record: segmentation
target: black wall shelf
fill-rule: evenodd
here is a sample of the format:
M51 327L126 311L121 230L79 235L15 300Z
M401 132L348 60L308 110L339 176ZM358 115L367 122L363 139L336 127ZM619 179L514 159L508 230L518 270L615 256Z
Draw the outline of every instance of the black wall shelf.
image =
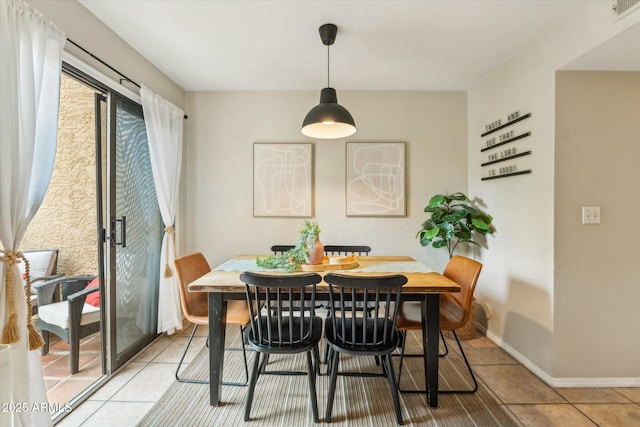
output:
M484 152L506 144L523 138L527 137L531 135L531 132L527 132L525 133L514 137L495 144L481 149L481 152Z
M515 172L503 174L491 176L481 178L481 180L489 180L503 178L513 176L528 174L532 174L532 170L527 170L523 171Z
M505 161L524 156L529 155L531 154L531 150L524 152L506 157L492 161L486 162L487 163L482 163L481 166L486 166L497 163Z
M495 132L501 129L503 129L515 123L531 117L531 113L519 117L499 126L491 130L481 134L481 138Z

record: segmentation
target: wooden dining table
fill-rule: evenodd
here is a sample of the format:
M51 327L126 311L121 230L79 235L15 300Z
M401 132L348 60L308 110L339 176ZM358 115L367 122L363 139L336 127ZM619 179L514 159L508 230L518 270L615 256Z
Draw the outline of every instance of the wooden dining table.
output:
M420 301L422 309L424 368L428 405L436 408L438 404L438 364L439 338L439 297L442 292L460 292L460 286L455 282L408 256L362 256L357 258L357 266L349 269L340 269L339 265L333 269L329 266L325 271L316 271L322 275L326 272L330 271L353 275L366 276L392 274L404 274L408 280L402 289L402 300ZM256 266L256 255L242 255L227 261L188 285L189 292L208 292L210 391L210 405L217 406L223 402L222 389L223 368L226 326L225 325L227 300L246 300L245 287L239 277L242 272L251 271L272 272L276 274L297 274L274 270L266 270ZM328 285L323 281L317 285L316 300L328 299Z

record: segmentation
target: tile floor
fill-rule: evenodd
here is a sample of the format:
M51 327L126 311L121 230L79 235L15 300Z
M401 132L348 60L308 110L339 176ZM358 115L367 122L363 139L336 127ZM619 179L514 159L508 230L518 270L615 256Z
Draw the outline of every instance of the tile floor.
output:
M640 426L640 388L551 388L484 336L479 336L474 339L462 341L465 351L480 383L489 389L518 425L547 427L558 426ZM174 372L191 330L189 326L178 334L161 336L127 365L105 385L58 423L59 427L82 426L134 426L155 403L174 380ZM205 327L199 327L186 361L190 360L205 344L207 331ZM450 348L455 349L455 341Z
M80 392L93 384L96 380L102 376L101 353L101 333L96 333L82 339L80 343L79 372L73 375L70 373L68 344L50 333L50 344L48 354L40 356L49 404L57 404L57 408L68 402Z

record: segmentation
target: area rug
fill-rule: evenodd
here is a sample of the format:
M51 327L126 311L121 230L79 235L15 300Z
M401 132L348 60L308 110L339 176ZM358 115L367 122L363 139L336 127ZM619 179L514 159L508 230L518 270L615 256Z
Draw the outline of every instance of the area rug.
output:
M138 426L293 426L314 425L309 403L308 380L306 376L261 375L258 381L251 413L251 420L247 423L243 422L245 396L249 387L223 386L222 392L223 404L217 407L209 406L209 385L175 382L140 422ZM438 408L429 408L424 394L400 394L404 426L515 426L513 421L481 383L476 394L440 394ZM332 415L332 424L354 426L397 426L389 385L385 378L339 376ZM457 352L450 351L448 356L440 359L440 389L469 387L466 367ZM424 377L421 358L405 358L402 377L402 388L424 388ZM340 360L340 371L381 372L373 358L343 355ZM186 378L208 379L208 349L204 347L184 370ZM271 355L268 369L279 370L306 370L304 356ZM237 352L225 352L225 381L237 381L243 379L242 355ZM327 365L322 365L323 375L317 376L317 390L320 421L324 421L329 376L323 374ZM419 341L413 337L407 342L407 352L414 352L419 349ZM395 357L393 362L397 372L399 358ZM250 352L250 365L254 354Z

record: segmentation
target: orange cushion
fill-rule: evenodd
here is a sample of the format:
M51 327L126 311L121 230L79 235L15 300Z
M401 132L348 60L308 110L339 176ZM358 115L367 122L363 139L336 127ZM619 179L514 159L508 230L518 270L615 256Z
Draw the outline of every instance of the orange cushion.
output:
M86 299L86 303L91 305L95 307L99 307L100 305L100 292L98 291L99 292L94 292L87 295ZM100 286L99 285L99 278L97 277L91 281L85 288L86 289Z

